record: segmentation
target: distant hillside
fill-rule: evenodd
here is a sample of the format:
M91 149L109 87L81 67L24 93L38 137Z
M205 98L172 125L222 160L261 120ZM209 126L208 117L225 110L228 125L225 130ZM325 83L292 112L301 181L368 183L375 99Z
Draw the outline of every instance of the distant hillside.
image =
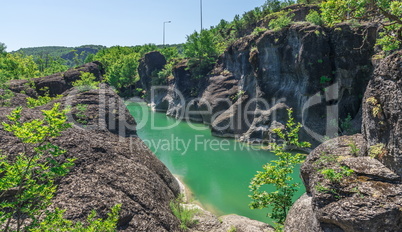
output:
M85 59L91 54L96 54L100 50L107 47L100 45L82 45L84 46L74 47L52 46L38 47L26 48L22 48L12 53L19 52L29 56L30 55L34 56L34 58L42 58L42 59L47 57L60 58L64 59L66 61L65 65L71 66L75 66L84 63Z
M53 46L36 47L26 48L22 48L18 50L13 52L13 53L20 52L25 54L26 55L40 56L44 54L49 55L55 57L59 57L66 56L67 54L72 52L76 50L77 51L81 52L82 51L86 51L89 53L93 53L93 54L102 49L107 47L100 45L82 45L84 46L75 47Z

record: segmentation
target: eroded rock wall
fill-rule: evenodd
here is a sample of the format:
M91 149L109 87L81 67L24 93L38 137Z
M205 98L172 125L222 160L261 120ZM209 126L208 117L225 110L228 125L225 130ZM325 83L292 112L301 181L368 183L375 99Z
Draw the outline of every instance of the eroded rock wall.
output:
M305 129L300 137L317 145L323 141L325 136L332 137L339 133L338 122L346 119L348 115L355 120L350 127L342 130L346 135L360 131L361 123L361 100L373 69L371 61L376 35L376 27L369 25L355 27L345 24L341 24L332 29L324 28L306 23L298 23L280 31L268 31L262 34L243 37L229 47L219 59L211 75L206 78L206 83L190 79L191 74L182 65L177 68L174 77L164 91L156 93L152 103L158 111L166 111L168 115L178 118L188 118L211 125L212 133L217 136L228 137L236 137L247 142L269 142L272 138L271 129L279 126L287 120L286 108L293 108L298 121L303 123ZM176 92L184 93L182 100L177 96Z

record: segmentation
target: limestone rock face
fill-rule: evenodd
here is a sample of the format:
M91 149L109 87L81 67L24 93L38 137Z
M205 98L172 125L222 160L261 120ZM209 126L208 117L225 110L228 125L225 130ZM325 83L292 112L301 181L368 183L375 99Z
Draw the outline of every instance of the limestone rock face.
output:
M375 72L373 77L368 85L363 101L364 105L363 110L363 125L362 129L364 137L367 141L367 148L369 152L384 164L399 175L402 176L402 87L402 50L384 59L379 65Z

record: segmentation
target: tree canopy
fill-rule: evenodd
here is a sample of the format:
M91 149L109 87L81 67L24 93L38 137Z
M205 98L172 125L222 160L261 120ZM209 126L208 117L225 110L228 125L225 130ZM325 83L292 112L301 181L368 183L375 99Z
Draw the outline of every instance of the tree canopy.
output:
M381 28L380 37L378 44L382 46L385 51L395 50L401 48L402 42L402 1L398 0L328 0L321 3L322 18L330 27L338 23L353 19L358 20L371 21L379 24Z

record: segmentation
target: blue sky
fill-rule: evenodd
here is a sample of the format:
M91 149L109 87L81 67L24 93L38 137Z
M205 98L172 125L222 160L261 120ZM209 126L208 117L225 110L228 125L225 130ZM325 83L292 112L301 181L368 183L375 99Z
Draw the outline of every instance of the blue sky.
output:
M1 3L0 14L1 27L0 32L0 42L6 43L7 51L12 51L24 47L51 46L78 46L88 44L92 44L109 46L118 45L125 46L140 45L148 43L163 44L163 21L173 21L166 25L166 44L182 43L186 41L186 36L200 29L200 0L91 0L71 0L67 1L55 0L6 0ZM266 0L203 0L203 27L207 28L218 24L221 19L230 20L237 14L241 14L263 4Z

